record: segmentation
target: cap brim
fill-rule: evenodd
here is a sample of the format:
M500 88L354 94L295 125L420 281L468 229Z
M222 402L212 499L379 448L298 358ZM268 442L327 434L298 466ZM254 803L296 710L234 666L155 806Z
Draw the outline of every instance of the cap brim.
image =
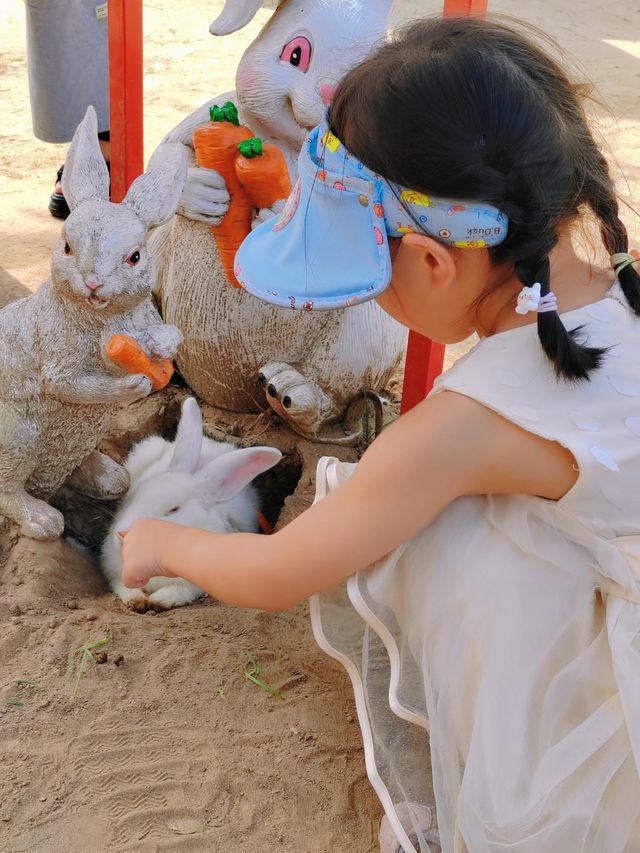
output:
M382 189L371 181L348 177L336 181L321 170L308 155L301 156L298 181L281 215L260 224L246 238L236 256L236 278L249 293L269 303L286 308L309 310L328 310L349 307L375 298L387 288L391 279L391 261L383 211L378 199Z

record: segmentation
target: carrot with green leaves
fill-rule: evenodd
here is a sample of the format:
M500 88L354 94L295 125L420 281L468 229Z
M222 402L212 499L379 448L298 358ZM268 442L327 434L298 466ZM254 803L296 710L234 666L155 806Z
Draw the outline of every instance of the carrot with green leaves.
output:
M258 136L238 144L239 155L235 159L235 174L240 183L257 209L271 208L276 202L288 199L292 189L288 167L282 152L274 145L263 142Z
M230 198L229 208L221 223L211 227L223 267L230 283L236 287L240 287L234 272L235 256L241 244L250 231L255 209L271 208L277 201L285 200L291 194L291 184L287 164L281 152L276 146L266 143L254 136L250 129L239 124L238 112L233 102L228 102L221 107L213 105L210 110L211 124L196 130L193 139L197 165L215 170L224 178Z
M211 230L215 239L221 261L229 282L236 287L240 286L234 274L234 259L239 246L250 231L254 212L254 205L236 176L235 167L235 159L238 155L238 144L253 137L253 133L247 128L239 124L237 109L233 103L228 102L222 107L212 106L210 110L211 123L196 130L193 139L196 161L199 166L215 170L224 178L230 198L228 211L219 225L212 226Z

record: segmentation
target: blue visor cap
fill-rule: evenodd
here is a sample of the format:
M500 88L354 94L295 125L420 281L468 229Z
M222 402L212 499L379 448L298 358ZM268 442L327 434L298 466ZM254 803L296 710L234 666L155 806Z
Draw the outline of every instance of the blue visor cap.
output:
M424 233L450 245L462 248L484 248L500 244L507 236L508 220L506 215L488 204L438 199L388 182L371 171L349 153L324 122L311 133L299 156L299 177L281 214L259 225L247 236L236 255L235 274L242 287L252 294L270 303L292 309L315 310L344 308L375 298L389 286L392 271L388 237L400 237L408 233Z

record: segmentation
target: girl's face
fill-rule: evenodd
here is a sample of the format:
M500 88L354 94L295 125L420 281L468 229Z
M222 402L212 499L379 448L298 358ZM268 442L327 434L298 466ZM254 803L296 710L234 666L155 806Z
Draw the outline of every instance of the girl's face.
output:
M454 343L466 339L475 329L475 302L486 284L490 271L488 252L484 250L454 250L424 235L412 234L399 239L391 239L391 250L393 269L392 280L387 290L377 298L378 304L389 314L404 325L435 341L442 343Z

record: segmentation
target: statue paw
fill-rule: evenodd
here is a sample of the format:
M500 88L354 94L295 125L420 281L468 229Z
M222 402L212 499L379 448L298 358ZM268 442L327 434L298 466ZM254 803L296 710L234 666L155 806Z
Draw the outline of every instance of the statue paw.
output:
M7 516L18 523L22 534L30 538L43 541L49 541L57 539L61 536L64 530L64 518L61 512L52 507L45 502L27 495L21 502L20 512L16 512L17 506L6 512Z
M319 428L331 415L331 400L318 386L306 380L304 376L287 364L273 362L262 367L258 376L259 382L265 390L267 402L276 413L290 424L295 431L306 437L313 438L317 436Z
M130 483L130 478L126 469L106 455L96 450L92 452L72 474L67 482L84 495L103 500L112 500L121 496L128 490Z

